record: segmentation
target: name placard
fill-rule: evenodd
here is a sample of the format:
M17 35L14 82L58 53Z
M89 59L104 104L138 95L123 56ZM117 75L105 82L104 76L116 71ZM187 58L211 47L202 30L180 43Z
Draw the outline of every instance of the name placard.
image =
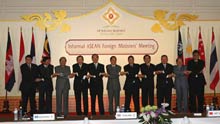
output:
M210 117L220 117L220 110L216 110L212 111L208 111L207 116Z
M36 120L55 120L55 114L33 114L33 118L34 122Z
M117 120L118 119L136 119L137 117L137 113L135 112L121 112L123 113L117 112L115 116Z

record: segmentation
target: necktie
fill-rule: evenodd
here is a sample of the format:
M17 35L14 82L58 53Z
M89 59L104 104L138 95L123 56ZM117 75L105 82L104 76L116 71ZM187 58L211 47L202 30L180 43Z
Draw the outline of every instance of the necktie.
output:
M31 64L28 64L29 69L31 70Z
M98 64L96 62L95 65L95 69L97 69Z
M166 69L166 64L162 65L164 66L164 69Z

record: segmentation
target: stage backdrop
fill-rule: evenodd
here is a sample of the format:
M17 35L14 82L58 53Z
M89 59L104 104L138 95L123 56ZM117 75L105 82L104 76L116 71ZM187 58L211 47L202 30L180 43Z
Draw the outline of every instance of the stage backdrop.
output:
M0 66L1 64L0 73L0 96L5 96L5 89L4 78L5 68L5 55L7 39L8 26L10 31L13 50L14 67L16 76L16 83L12 90L8 95L11 96L20 96L19 87L20 82L19 73L19 60L20 27L22 27L25 49L25 55L29 54L30 52L32 29L33 28L35 38L36 54L36 63L39 64L41 59L45 37L45 25L48 31L47 33L50 46L52 63L54 66L59 65L59 58L63 56L67 58L67 65L72 66L76 61L76 55L83 55L86 63L91 63L91 54L95 53L99 54L99 62L105 65L110 64L109 60L110 56L114 55L118 58L117 63L123 67L127 63L127 57L134 54L135 62L140 64L143 63L143 55L149 53L152 57L152 63L156 64L160 63L160 59L161 55L166 54L169 59L169 63L174 64L177 56L178 27L180 27L183 42L184 54L186 53L187 28L189 28L192 44L192 49L198 49L198 39L199 27L201 27L202 38L204 43L206 60L206 67L204 71L207 83L205 91L206 93L210 93L214 92L209 87L210 81L209 70L212 26L214 29L218 60L220 57L220 50L218 46L220 45L220 21L199 21L197 17L189 14L183 15L177 15L161 10L156 10L153 17L142 17L128 12L110 1L109 3L85 15L77 17L69 17L65 10L59 11L54 11L54 13L45 13L44 15L36 14L31 14L25 16L21 15L22 20L14 21L0 21ZM121 75L120 79L122 88L124 84L125 77ZM104 92L106 95L106 84L107 78L104 78ZM73 95L73 79L71 79L71 91L70 95ZM216 90L220 94L220 84L218 84ZM54 80L54 88L55 86L55 78Z

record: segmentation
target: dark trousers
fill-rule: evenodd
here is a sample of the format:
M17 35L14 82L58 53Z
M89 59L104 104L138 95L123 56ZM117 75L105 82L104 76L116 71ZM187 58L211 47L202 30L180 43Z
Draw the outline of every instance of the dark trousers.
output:
M130 111L130 107L131 97L133 97L134 106L135 108L135 112L139 113L140 112L139 99L139 89L135 88L133 88L125 90L125 111Z
M83 101L84 115L88 115L88 88L83 88L85 89L75 89L74 92L75 94L76 108L77 115L82 115L81 104L81 94L83 97Z
M27 108L28 98L30 102L30 110L31 108L30 113L32 114L36 113L36 106L35 95L36 91L34 90L29 90L31 91L26 92L28 91L21 91L22 99L22 106L23 114L27 112Z
M204 85L197 85L195 86L190 86L189 91L190 89L190 94L189 92L190 98L190 110L192 113L196 113L197 112L201 113L203 112L204 96Z
M143 87L142 85L142 105L143 107L148 105L152 105L150 106L154 105L154 87L150 86L145 86Z
M157 106L160 107L161 107L161 103L165 103L164 102L169 104L169 106L165 109L171 110L171 102L172 92L172 88L168 86L164 86L166 87L158 87L157 90Z
M42 113L51 113L52 111L52 90L40 89L39 90L39 112Z
M96 103L96 96L98 96L98 99L99 111L101 115L104 115L104 111L103 96L103 90L91 89L90 88L91 99L91 103L92 115L96 115L95 107Z

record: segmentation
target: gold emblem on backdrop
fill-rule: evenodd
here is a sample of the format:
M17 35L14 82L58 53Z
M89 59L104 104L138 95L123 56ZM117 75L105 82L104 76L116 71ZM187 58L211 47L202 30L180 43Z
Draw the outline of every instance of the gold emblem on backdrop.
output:
M184 21L195 21L198 17L198 16L190 14L181 14L173 13L169 14L168 11L164 10L155 10L154 12L154 16L153 18L149 17L140 17L143 18L153 20L157 23L153 24L150 30L153 32L158 33L160 33L164 31L164 29L167 30L174 31L178 29L180 27L184 25L185 25ZM48 13L40 14L34 14L26 15L22 16L22 19L28 22L31 22L36 21L36 24L34 24L40 28L40 29L45 30L45 28L47 28L49 32L50 31L59 29L62 32L68 32L71 30L71 26L68 24L64 23L64 20L67 19L72 19L72 17L68 18L67 17L67 12L64 10L59 10L55 11L52 11L52 14ZM120 18L120 14L114 9L111 7L109 7L106 11L102 16L102 17L108 24L112 25ZM101 8L95 10L99 10L103 8L109 4L110 3L111 3L120 9L121 9L131 14L131 15L135 15L134 14L122 8L111 0L109 0L109 2L101 7ZM94 12L93 10L90 14L93 12Z
M108 11L104 13L103 18L111 25L115 23L115 21L119 19L120 15L111 7L107 10Z
M64 10L59 10L57 11L52 11L53 15L49 14L50 13L44 13L43 15L39 14L33 14L21 16L23 17L21 18L28 22L36 21L36 24L34 24L40 28L40 29L45 30L46 27L48 31L56 30L56 29L60 28L60 31L63 32L67 32L71 30L71 26L62 22L66 19L67 15L66 11ZM52 15L53 16L55 17L53 19Z
M185 25L184 21L193 21L197 19L198 17L199 16L188 14L181 14L177 16L177 13L171 13L170 15L166 15L168 14L168 11L162 10L155 10L154 13L155 20L159 22L157 23L155 23L151 28L152 32L159 33L159 32L163 32L163 31L162 27L168 30L169 30L173 31L178 29L180 27L184 25Z

